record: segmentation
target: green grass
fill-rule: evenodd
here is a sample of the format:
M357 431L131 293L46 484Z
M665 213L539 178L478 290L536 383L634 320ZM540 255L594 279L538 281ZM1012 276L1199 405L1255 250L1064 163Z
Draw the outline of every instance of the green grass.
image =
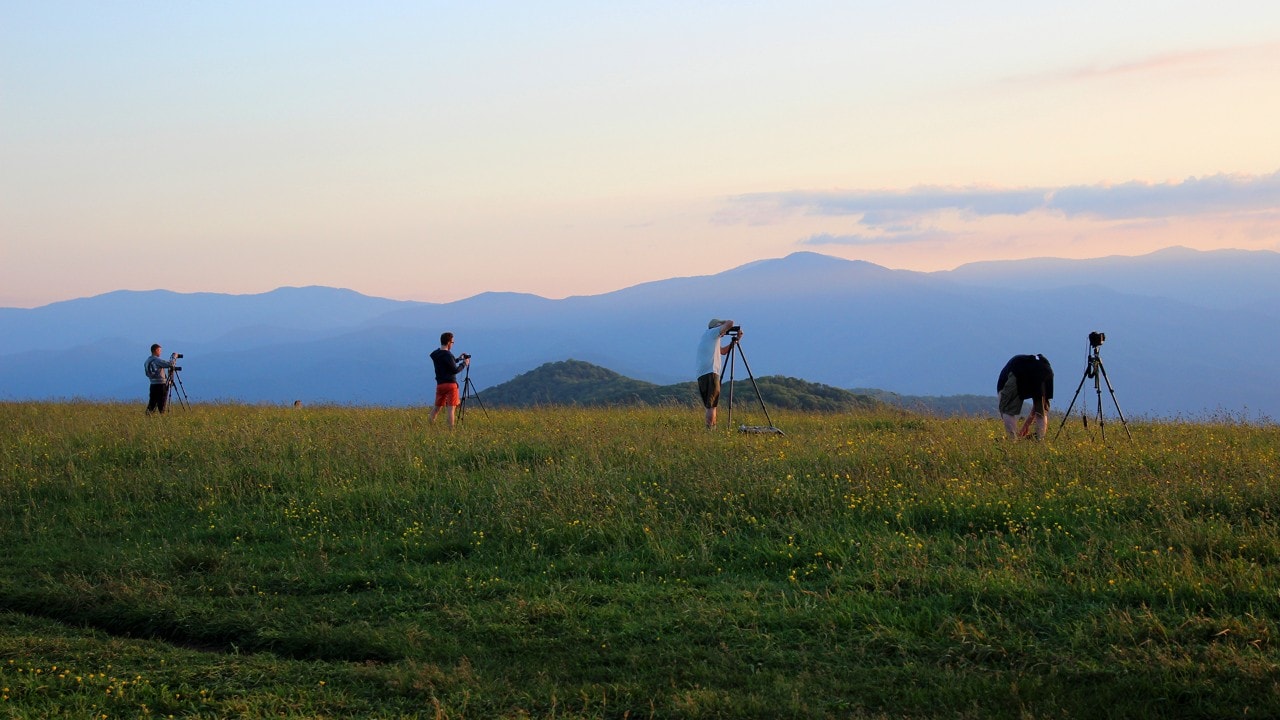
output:
M705 432L698 410L544 410L472 412L457 431L426 424L424 410L200 406L149 419L134 405L0 404L0 712L13 717L553 717L557 718L948 717L1227 717L1280 715L1280 531L1280 428L1221 420L1198 423L1130 423L1131 442L1114 423L1106 441L1073 423L1053 442L1009 444L997 420L923 418L889 411L834 415L774 413L786 436Z

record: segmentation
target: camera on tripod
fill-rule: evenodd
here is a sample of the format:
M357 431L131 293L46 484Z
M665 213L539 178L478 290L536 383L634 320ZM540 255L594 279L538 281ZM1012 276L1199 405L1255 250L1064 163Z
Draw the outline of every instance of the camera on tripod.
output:
M742 329L740 325L734 325L725 333L727 334L736 337L740 336L742 333Z
M174 360L184 358L184 354L180 353L171 353L171 361ZM171 367L171 370L176 371L181 371L182 367L175 365Z
M1102 389L1103 383L1110 394L1117 413L1128 437L1132 439L1126 420L1115 397L1115 393L1103 364L1099 348L1106 340L1105 332L1093 331L1088 334L1090 349L1082 378L1058 428L1058 434L1060 434L1075 405L1086 380L1092 379L1097 397L1097 408L1096 421L1103 439L1105 440L1105 423L1102 411ZM1082 422L1087 428L1089 419L1082 405Z
M472 356L473 355L467 353L463 353L459 356L464 360L469 360Z

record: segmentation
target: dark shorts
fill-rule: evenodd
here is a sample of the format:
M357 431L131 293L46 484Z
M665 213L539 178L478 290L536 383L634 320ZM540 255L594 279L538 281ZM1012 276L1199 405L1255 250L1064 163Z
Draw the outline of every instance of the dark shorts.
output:
M460 404L459 388L456 382L452 383L437 384L436 392L435 405L443 407L456 406Z
M702 375L698 379L698 385L699 393L705 408L713 408L717 407L721 388L719 375L715 373L710 373Z

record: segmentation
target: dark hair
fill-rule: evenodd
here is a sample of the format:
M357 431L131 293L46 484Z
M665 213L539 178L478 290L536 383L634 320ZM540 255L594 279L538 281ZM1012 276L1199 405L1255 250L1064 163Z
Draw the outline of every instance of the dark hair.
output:
M448 345L452 341L454 336L452 332L443 332L440 337L440 344L442 347Z
M152 344L152 345L150 349L153 354L156 350L161 348L161 344L155 343L157 344Z

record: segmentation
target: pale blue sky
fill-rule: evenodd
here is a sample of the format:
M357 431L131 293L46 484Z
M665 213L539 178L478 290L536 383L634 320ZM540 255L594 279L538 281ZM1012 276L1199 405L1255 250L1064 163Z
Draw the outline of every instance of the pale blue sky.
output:
M496 289L555 297L603 292L664 277L708 273L805 249L902 268L934 270L982 259L1143 253L1170 245L1280 249L1280 4L1272 2L703 2L699 3L327 2L0 2L0 306L30 306L124 288L245 293L319 283L394 298L446 301Z

